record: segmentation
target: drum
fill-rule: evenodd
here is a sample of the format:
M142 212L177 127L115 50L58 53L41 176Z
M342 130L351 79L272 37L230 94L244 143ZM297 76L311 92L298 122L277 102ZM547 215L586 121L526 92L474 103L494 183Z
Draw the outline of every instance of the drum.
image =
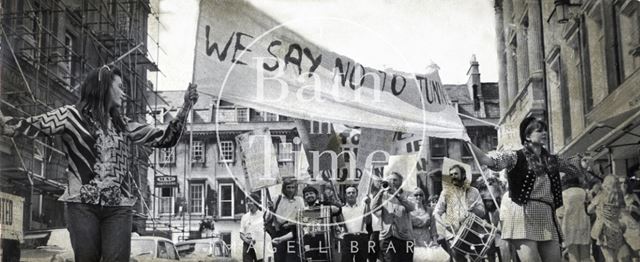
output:
M456 251L463 254L468 257L473 261L478 261L485 258L488 251L491 247L496 235L497 229L493 225L473 214L469 212L469 214L462 223L452 243L452 248Z

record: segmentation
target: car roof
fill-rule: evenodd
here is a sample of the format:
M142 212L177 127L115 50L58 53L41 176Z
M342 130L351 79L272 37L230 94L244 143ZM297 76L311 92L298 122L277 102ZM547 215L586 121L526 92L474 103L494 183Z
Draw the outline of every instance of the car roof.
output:
M131 240L132 239L149 240L162 240L172 242L170 239L164 237L152 236L132 236Z
M205 238L203 239L193 239L184 241L177 243L176 244L176 245L180 245L196 243L201 243L220 242L224 242L222 239L218 238Z

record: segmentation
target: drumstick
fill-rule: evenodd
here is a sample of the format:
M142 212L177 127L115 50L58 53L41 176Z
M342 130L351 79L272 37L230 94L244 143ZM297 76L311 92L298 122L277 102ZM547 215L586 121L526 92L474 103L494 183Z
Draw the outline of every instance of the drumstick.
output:
M448 225L445 223L444 223L437 218L437 216L434 216L434 218L436 222L437 223L444 227L445 230L449 233L455 235L455 232L452 232L453 230L453 226L449 225ZM452 230L452 231L449 231L448 228L451 228Z

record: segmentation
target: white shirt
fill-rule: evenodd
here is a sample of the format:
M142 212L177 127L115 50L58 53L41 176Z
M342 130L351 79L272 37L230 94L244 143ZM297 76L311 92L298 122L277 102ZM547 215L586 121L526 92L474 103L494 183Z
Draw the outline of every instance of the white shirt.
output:
M357 203L352 206L348 204L342 207L342 213L344 217L345 223L348 233L355 233L364 232L367 230L362 225L363 221L365 206L364 204L359 204Z
M272 257L273 255L273 250L271 242L271 238L269 234L264 234L264 228L263 211L257 211L254 215L249 211L243 215L241 219L241 232L245 234L250 236L255 242L250 247L254 248L256 255L257 260L263 259L263 253L265 254L267 258ZM265 261L269 259L264 259Z
M249 234L253 238L262 238L261 233L263 232L264 228L263 211L256 211L255 214L248 212L243 215L241 219L241 231L246 234Z

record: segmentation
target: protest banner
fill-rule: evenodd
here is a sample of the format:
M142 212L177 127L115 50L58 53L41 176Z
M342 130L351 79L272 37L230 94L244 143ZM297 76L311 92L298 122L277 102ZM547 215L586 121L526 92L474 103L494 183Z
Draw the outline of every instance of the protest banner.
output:
M295 118L388 130L416 133L425 132L439 137L464 138L463 126L454 109L450 104L438 78L424 74L415 74L370 68L337 53L321 48L288 28L291 24L280 24L247 2L222 0L218 1L201 1L197 32L193 79L203 93L210 93L232 103ZM304 20L289 23L304 23Z
M241 134L236 137L236 142L240 150L240 156L242 165L244 172L244 189L249 192L253 192L266 187L279 183L279 171L277 159L272 142L271 134L268 128L262 128Z

